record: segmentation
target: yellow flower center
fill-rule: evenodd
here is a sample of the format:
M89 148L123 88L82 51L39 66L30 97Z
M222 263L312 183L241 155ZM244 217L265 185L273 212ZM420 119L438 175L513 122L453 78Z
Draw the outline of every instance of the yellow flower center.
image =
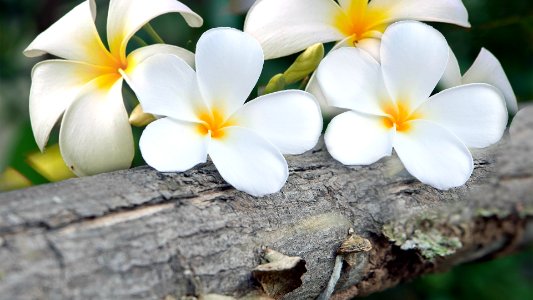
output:
M217 109L212 109L209 111L204 111L198 114L198 116L202 123L198 124L197 129L200 134L205 135L209 134L212 138L217 139L221 139L226 135L225 128L231 126L235 125L233 120L229 119L229 120L225 119L223 114Z
M340 14L335 17L334 24L338 29L348 37L352 37L352 43L357 43L359 40L375 36L375 32L383 33L388 25L383 22L387 17L387 13L386 11L374 9L368 6L368 0L352 0L348 8Z
M131 63L129 63L127 58L124 57L119 53L112 52L105 48L99 37L95 37L95 39L98 39L97 43L100 44L98 48L90 48L86 51L90 51L92 56L99 62L95 64L100 67L100 71L101 70L97 76L98 80L97 81L99 86L104 89L109 88L118 80L122 77L119 70L127 71L128 67L133 67Z
M404 102L400 101L395 103L391 102L383 106L383 111L388 115L382 118L384 126L388 129L392 129L395 125L397 131L402 132L406 132L410 130L411 126L410 121L416 120L422 117L419 112L412 112L408 104Z

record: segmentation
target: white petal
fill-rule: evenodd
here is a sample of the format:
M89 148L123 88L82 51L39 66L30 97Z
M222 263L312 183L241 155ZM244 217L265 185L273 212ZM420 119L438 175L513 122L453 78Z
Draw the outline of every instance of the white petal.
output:
M317 72L314 72L311 77L306 87L305 91L313 95L317 101L320 107L322 114L325 119L330 119L337 115L346 111L345 109L341 109L333 106L330 106L327 102L326 96L324 94L316 76Z
M463 77L463 83L486 83L494 86L500 90L504 95L509 113L514 114L516 113L518 109L517 100L511 85L499 60L490 52L484 48L483 48L473 64Z
M342 109L329 105L327 100L318 81L317 76L316 70L312 75L304 91L311 93L316 99L320 106L323 117L330 120L334 117L348 110ZM348 37L336 43L329 53L331 53L335 50L344 47L353 47L352 37Z
M483 84L470 84L449 89L435 95L420 107L419 111L422 118L432 121L444 127L452 132L464 143L469 147L479 148L483 148L498 142L501 138L506 128L508 119L508 115L503 98L499 91L495 88L489 85Z
M96 66L83 63L61 60L49 60L37 64L33 69L32 74L32 84L30 92L29 109L30 116L33 132L38 146L42 151L47 142L50 132L67 107L73 102L83 86L107 70Z
M352 35L348 37L345 37L341 40L336 43L335 44L332 48L328 54L337 49L344 47L354 47L354 43Z
M294 90L288 90L266 95L258 98L245 104L243 108L238 111L235 117L239 126L245 127L252 130L268 140L283 154L300 154L313 148L317 142L322 130L323 123L319 107L312 95L305 92Z
M259 44L253 37L236 29L226 28L215 28L204 33L199 40L197 45L196 60L198 83L204 99L211 108L220 110L222 114L228 116L240 108L252 91L261 73L263 64L263 53Z
M393 100L408 103L412 111L423 102L427 100L442 76L447 66L449 54L449 47L444 37L435 29L422 23L413 21L402 21L389 26L382 38L381 61L385 84Z
M180 13L191 27L198 27L202 26L203 22L202 18L185 5L178 1L174 0L153 0L149 1L143 0L111 0L109 7L107 26L107 34L110 48L112 53L121 55L123 61L125 59L126 47L129 40L139 29L155 17L168 13Z
M237 189L257 197L262 196L280 191L288 177L288 166L282 154L270 143L252 131L241 127L229 127L225 129L225 136L221 139L212 139L210 143L208 152L219 172L226 181Z
M346 165L366 165L371 164L386 156L390 156L392 151L392 140L394 133L394 129L388 128L384 125L383 117L367 115L351 111L342 114L334 118L329 124L324 137L328 152L337 160Z
M80 61L100 65L112 65L115 60L111 56L102 43L95 26L94 21L96 9L94 0L87 0L77 6L42 33L24 50L24 54L29 57L34 57L43 55L47 53L66 59Z
M337 16L343 13L339 6L334 1L328 0L258 0L251 8L245 20L244 31L252 35L258 39L265 53L266 60L289 55L301 51L314 44L319 43L323 43L342 40L345 36L335 27L334 23Z
M373 10L384 11L388 18L384 19L384 23L390 23L402 20L413 20L439 22L454 24L465 27L470 27L468 20L468 13L461 0L375 0L369 2L369 9Z
M415 177L423 183L430 185L438 189L444 190L463 185L468 180L472 173L473 169L473 159L468 149L453 133L438 125L428 121L421 120L411 121L411 127L409 131L405 132L397 132L394 139L394 147L406 169Z
M439 85L443 87L444 89L449 88L455 87L463 84L462 77L459 64L457 59L454 53L450 47L449 52L449 59L448 64L444 73L440 81L439 80Z
M139 142L139 146L143 157L147 164L161 172L181 172L189 169L200 163L206 162L209 137L199 133L198 128L198 124L174 120L170 118L163 118L153 122L146 127Z
M134 155L134 148L132 132L128 120L128 115L124 106L121 93L122 79L109 78L109 76L102 76L88 84L73 103L69 106L64 115L61 126L59 141L61 153L66 163L77 176L84 176L129 168Z
M199 91L195 72L185 61L172 54L157 54L146 59L135 67L127 76L128 83L137 95L144 111L156 115L169 116L178 120L194 122L198 121L198 113L206 110L206 106L202 99Z
M195 64L195 58L193 53L186 49L179 47L171 45L161 44L155 44L136 49L127 56L128 68L125 72L128 73L134 70L136 65L137 65L146 59L154 55L159 54L171 54L176 56L184 60L188 64L193 68Z
M376 61L380 62L380 56L381 40L376 38L364 38L366 39L359 40L356 45L359 49L363 49L364 50L373 57Z
M332 52L324 58L317 70L317 76L320 87L326 98L329 105L341 108L355 110L360 112L378 115L384 115L383 111L380 104L388 99L387 93L384 87L380 64L364 51L356 48L344 47Z

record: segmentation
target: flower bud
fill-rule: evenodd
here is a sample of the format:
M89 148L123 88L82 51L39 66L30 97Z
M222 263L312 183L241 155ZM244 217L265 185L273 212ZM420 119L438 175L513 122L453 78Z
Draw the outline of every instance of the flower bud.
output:
M308 48L302 53L298 56L294 63L285 71L284 75L286 84L291 84L302 80L316 70L321 61L324 57L324 48L323 44L319 43Z
M263 94L268 94L279 91L285 89L286 85L287 85L285 77L283 74L278 74L271 78L269 82L265 88Z
M156 120L156 118L154 115L150 114L144 112L140 104L138 104L131 113L129 118L129 122L132 126L139 127L143 127L147 125Z

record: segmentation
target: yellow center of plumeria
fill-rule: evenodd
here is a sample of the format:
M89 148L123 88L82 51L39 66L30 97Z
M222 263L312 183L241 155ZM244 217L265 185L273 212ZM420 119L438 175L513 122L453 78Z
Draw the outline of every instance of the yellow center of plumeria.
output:
M410 121L416 120L422 117L419 112L412 112L408 104L402 101L398 101L395 103L391 102L383 106L383 111L388 115L382 119L384 126L388 129L395 127L397 131L401 132L405 132L410 131L411 127Z
M334 24L340 31L348 37L351 37L351 42L355 44L360 40L365 38L376 37L376 33L382 34L388 25L383 22L387 16L387 12L382 10L372 9L368 7L368 0L352 0L347 10L343 11L342 13L335 17Z
M210 111L205 111L198 114L198 118L202 121L197 127L198 132L202 135L209 135L215 139L221 139L226 135L225 128L231 126L235 125L233 120L229 119L229 120L225 119L223 114L217 109L213 109Z
M128 67L132 67L132 63L127 60L121 53L113 53L109 51L102 45L105 50L105 55L101 52L99 59L100 61L99 66L102 67L102 71L97 80L98 84L102 89L106 89L111 87L114 83L122 77L119 71L120 70L127 72Z

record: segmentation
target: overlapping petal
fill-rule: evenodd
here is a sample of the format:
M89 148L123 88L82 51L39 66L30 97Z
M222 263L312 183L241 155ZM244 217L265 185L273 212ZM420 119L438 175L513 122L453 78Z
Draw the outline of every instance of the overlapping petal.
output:
M76 175L83 176L129 168L134 155L133 136L121 95L122 79L114 75L104 75L90 82L80 93L75 101L69 106L64 115L61 126L59 141L61 153L66 163Z
M518 109L517 99L511 85L501 64L497 58L489 51L484 48L483 47L478 56L472 65L462 77L461 74L458 62L452 50L450 48L450 59L446 70L440 82L443 88L447 88L454 87L462 84L475 83L484 83L489 84L499 89L504 94L507 109L510 114L515 114Z
M511 114L515 114L518 110L517 100L511 85L499 60L490 52L484 48L483 48L473 64L463 77L463 83L486 83L494 86L500 90L504 95L508 110Z
M115 59L108 52L102 42L95 27L94 20L96 13L96 9L94 0L87 0L77 6L46 30L36 37L34 41L25 49L24 54L29 57L35 57L48 53L55 56L71 60L80 61L98 65L112 65L116 63Z
M478 148L483 148L492 145L500 140L506 128L508 115L503 98L497 89L487 84L470 84L449 89L435 95L420 107L419 112L426 119L439 124L452 132L464 143L469 147Z
M244 31L254 36L260 43L265 53L265 58L270 59L285 56L303 50L312 45L320 42L322 43L342 40L345 37L334 24L334 21L337 16L343 13L339 6L333 1L329 0L258 0L252 7L248 13L244 27Z
M180 13L191 27L200 27L203 23L202 18L185 5L178 1L174 0L153 0L149 1L143 0L111 0L109 8L107 26L107 35L111 52L115 55L121 55L121 61L125 61L125 56L127 44L130 38L143 26L155 17L171 12Z
M458 86L463 84L461 72L459 64L457 59L453 51L449 48L449 57L448 64L442 77L439 83L442 87L446 88L450 88Z
M199 87L204 99L209 107L217 109L228 116L240 108L252 91L261 73L264 60L263 53L260 45L254 38L235 29L223 28L217 28L206 31L198 41L196 55L196 69Z
M128 74L135 71L136 66L138 65L146 59L154 55L159 54L171 54L176 56L184 60L189 66L194 67L195 63L195 58L193 53L186 49L179 47L171 45L161 44L155 44L139 48L131 52L127 57L127 61L128 67L124 72Z
M373 57L376 61L380 61L381 40L377 38L364 38L366 39L359 40L356 47L365 51Z
M199 120L197 116L198 112L206 109L206 105L203 101L197 83L195 71L183 60L172 54L158 54L148 58L134 68L127 76L128 82L138 97L144 111L153 114L167 116L183 121L198 122Z
M140 149L145 160L149 165L161 172L181 172L189 169L200 163L206 162L209 137L198 133L198 124L180 121L169 118L163 118L153 122L146 127L139 142Z
M362 50L355 48L348 48L346 47L335 50L330 54L324 58L317 71L317 78L329 105L341 108L355 110L360 112L378 115L384 115L383 111L381 107L382 101L388 101L389 97L385 88L379 63Z
M384 127L383 117L362 114L354 111L349 111L336 116L330 123L325 134L325 142L329 153L337 160L346 165L366 165L371 164L386 156L390 156L392 151L392 142L394 135L394 129Z
M454 134L442 127L429 121L423 120L411 121L411 129L407 132L397 132L394 138L393 146L405 167L410 173L423 183L428 184L436 188L444 190L463 185L471 175L474 167L472 157L468 149Z
M29 109L31 123L35 139L40 149L43 150L48 140L49 135L52 129L60 117L67 108L75 99L78 94L86 84L106 71L107 69L84 63L61 60L50 60L39 63L35 66L32 72L32 84L30 92Z
M413 21L403 21L391 25L383 35L381 50L381 61L384 80L391 97L396 101L401 101L405 103L413 110L427 100L441 78L447 66L449 55L448 45L444 37L437 31L431 27L422 23Z
M383 23L390 23L403 20L413 20L439 22L454 24L465 27L470 27L468 20L468 13L464 5L461 0L375 0L371 0L369 4L369 10L373 10L384 11L387 17L383 19Z
M245 104L243 108L238 111L235 117L239 125L251 129L273 144L282 154L300 154L307 151L315 146L322 130L322 119L320 110L318 105L310 94L301 91L293 90L288 90L263 96L256 99Z
M258 197L277 192L282 188L288 177L288 166L282 154L268 141L252 131L241 127L229 127L225 129L225 137L222 139L212 139L209 146L209 155L223 178L229 183L237 189Z
M346 109L337 108L328 104L328 100L324 94L317 78L317 72L314 72L311 76L307 85L305 91L313 95L317 101L320 107L322 114L325 118L329 118L337 115L341 113L346 111Z

